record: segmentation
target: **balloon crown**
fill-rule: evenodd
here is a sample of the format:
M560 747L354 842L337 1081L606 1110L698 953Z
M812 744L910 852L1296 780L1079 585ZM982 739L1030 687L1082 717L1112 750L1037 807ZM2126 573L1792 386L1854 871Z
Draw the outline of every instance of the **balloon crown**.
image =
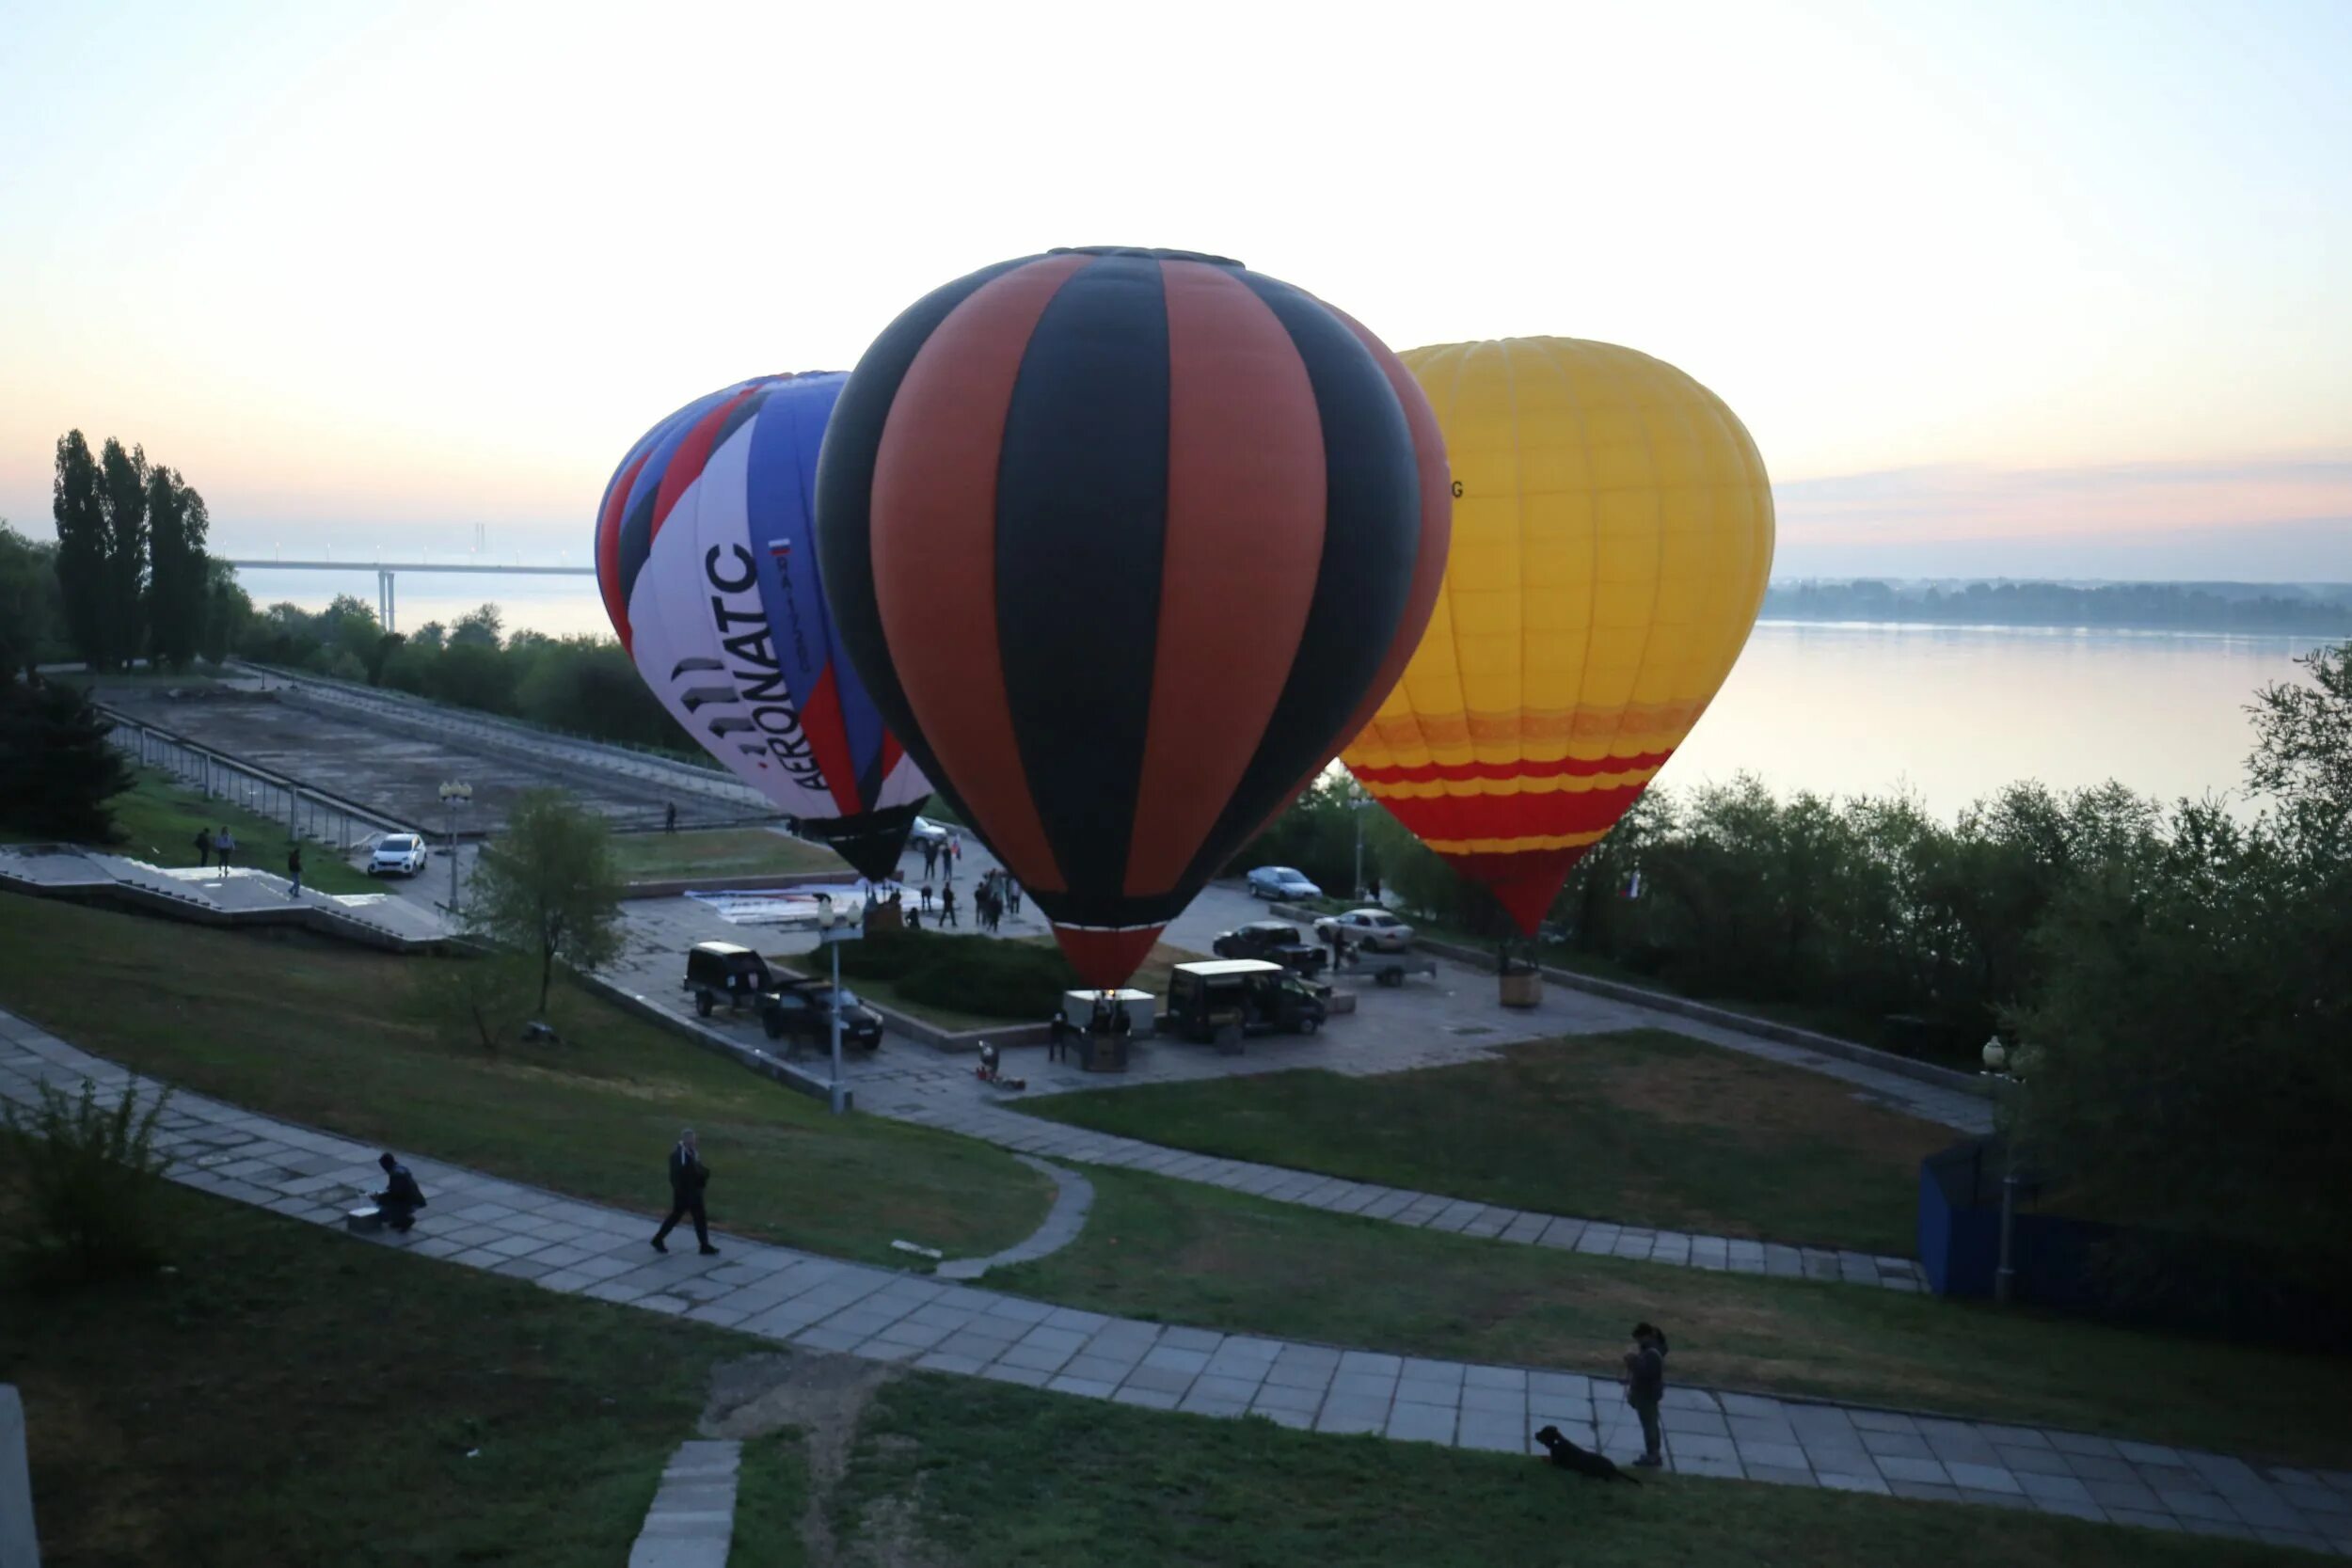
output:
M1135 256L1159 261L1193 261L1211 265L1247 270L1246 264L1236 260L1213 254L1179 249L1118 245L1057 246L1046 254L1053 255L1074 254L1101 256Z

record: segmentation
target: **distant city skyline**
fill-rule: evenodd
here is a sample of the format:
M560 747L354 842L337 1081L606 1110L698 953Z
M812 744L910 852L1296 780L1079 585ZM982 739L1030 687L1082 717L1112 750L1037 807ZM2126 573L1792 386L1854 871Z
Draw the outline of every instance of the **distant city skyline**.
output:
M1057 245L1118 240L1219 250L1326 295L1397 345L1545 331L1632 344L1687 369L1741 414L1773 473L1783 527L1774 575L2352 580L2352 6L2135 7L2125 40L2111 11L2018 4L1969 8L1481 6L1426 12L1198 5L1176 34L1075 5L818 13L711 5L659 28L593 8L221 4L42 8L0 0L0 514L45 538L53 442L68 428L139 442L206 493L217 553L464 551L483 524L494 552L579 558L611 463L656 418L709 388L773 368L845 367L900 307L974 265Z

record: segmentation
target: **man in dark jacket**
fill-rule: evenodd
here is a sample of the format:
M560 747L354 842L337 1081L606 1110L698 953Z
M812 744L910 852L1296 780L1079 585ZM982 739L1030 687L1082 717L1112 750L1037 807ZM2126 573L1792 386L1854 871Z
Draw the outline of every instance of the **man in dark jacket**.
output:
M667 1253L666 1238L681 1218L691 1215L702 1255L715 1255L719 1249L709 1244L704 1192L709 1178L709 1168L700 1161L695 1132L691 1128L684 1130L669 1159L668 1169L674 1205L651 1243L657 1251Z
M389 1151L380 1155L377 1164L387 1172L388 1183L386 1190L373 1196L373 1201L379 1213L392 1230L405 1233L412 1227L415 1212L426 1205L426 1200L411 1172Z
M1659 1411L1664 1388L1664 1364L1667 1346L1665 1335L1658 1327L1645 1322L1635 1324L1632 1331L1633 1344L1624 1357L1626 1397L1640 1420L1645 1441L1645 1453L1633 1463L1641 1467L1657 1467L1662 1465L1662 1439Z

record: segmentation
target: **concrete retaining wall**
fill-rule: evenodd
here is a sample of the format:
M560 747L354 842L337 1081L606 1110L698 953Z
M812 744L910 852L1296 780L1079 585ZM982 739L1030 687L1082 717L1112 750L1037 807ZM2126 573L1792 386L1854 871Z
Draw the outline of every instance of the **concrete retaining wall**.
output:
M1539 966L1548 981L1623 1002L1632 1003L1875 1068L1914 1080L1990 1099L1993 1092L1987 1081L1976 1074L1955 1070L1805 1029L1729 1010L1666 992L1599 978L1551 966ZM1492 971L1495 956L1485 950L1422 937L1415 945L1438 956Z

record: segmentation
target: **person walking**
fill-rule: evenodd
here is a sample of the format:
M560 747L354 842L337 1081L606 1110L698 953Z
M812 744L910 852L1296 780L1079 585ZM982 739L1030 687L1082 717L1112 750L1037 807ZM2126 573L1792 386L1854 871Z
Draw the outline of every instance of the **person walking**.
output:
M1005 890L1008 912L1016 919L1021 915L1021 889L1017 881L1011 879L1008 873L1005 879Z
M1378 877L1375 876L1368 882L1368 902L1377 907L1381 902L1381 882Z
M385 1190L372 1196L382 1220L395 1232L405 1233L412 1227L415 1212L426 1206L426 1199L411 1172L389 1150L379 1155L378 1164L387 1173L388 1184Z
M932 909L933 888L927 873L926 879L919 889L919 908L921 911L928 912Z
M219 868L225 878L237 845L233 834L228 826L224 825L214 840L219 862Z
M709 1168L700 1161L695 1131L690 1128L684 1130L669 1157L668 1171L673 1196L672 1209L652 1240L654 1250L667 1253L666 1239L680 1219L691 1215L702 1256L714 1255L720 1250L709 1243L704 1191L709 1180Z
M214 851L214 841L209 826L200 828L194 841L198 856L197 866L200 869L211 868Z
M666 802L665 807L664 830L665 833L675 833L677 830L677 809L675 802Z
M290 847L287 859L287 864L290 880L289 898L299 899L302 890L302 856L299 845L295 844Z
M942 893L940 924L942 927L957 926L957 900L953 885L950 881L944 884Z
M1633 1343L1623 1358L1625 1372L1622 1380L1628 1403L1634 1409L1643 1432L1645 1451L1633 1464L1643 1467L1660 1467L1662 1464L1662 1442L1660 1410L1664 1386L1664 1367L1667 1349L1666 1336L1655 1325L1645 1322L1636 1323L1631 1332Z
M920 849L923 862L924 876L927 881L935 875L939 852L939 843L935 840L927 838L921 841Z

